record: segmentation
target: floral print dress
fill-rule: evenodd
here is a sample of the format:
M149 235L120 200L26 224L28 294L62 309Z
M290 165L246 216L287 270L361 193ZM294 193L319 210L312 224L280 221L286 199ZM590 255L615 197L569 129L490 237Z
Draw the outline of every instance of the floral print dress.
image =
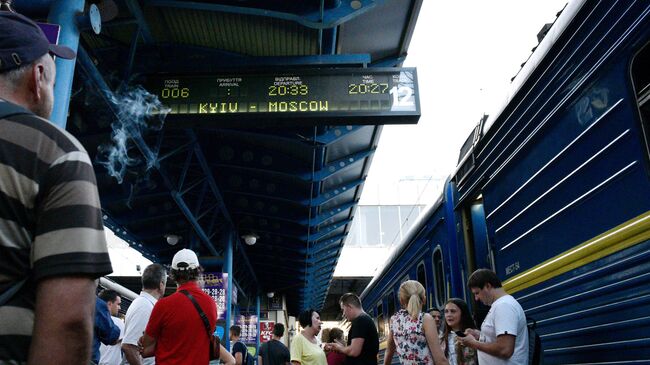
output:
M402 309L392 316L390 322L390 328L396 347L396 351L402 365L430 365L434 364L433 359L426 340L423 329L423 312L421 312L416 320L413 320L410 315L406 310Z

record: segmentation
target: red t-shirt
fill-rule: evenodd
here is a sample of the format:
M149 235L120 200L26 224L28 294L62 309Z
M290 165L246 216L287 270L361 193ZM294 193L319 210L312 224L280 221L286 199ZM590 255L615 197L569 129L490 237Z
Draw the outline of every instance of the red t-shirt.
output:
M328 365L342 365L345 363L346 357L344 354L333 351L331 351L327 353L326 357Z
M155 359L157 365L209 364L209 339L204 325L196 309L188 297L178 291L186 290L192 295L206 314L212 330L216 327L217 309L214 300L200 289L196 282L189 282L180 286L175 293L158 301L154 307L145 331L148 335L156 340Z

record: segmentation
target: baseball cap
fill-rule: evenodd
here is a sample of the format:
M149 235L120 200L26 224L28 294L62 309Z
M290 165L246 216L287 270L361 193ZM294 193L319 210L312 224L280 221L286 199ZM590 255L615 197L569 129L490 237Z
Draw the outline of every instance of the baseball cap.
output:
M191 250L187 249L182 249L176 253L173 258L171 267L175 270L180 270L195 269L199 267L199 263L198 258L195 252Z
M31 63L48 52L59 57L66 59L73 59L76 55L74 51L68 47L60 45L50 44L42 29L32 20L20 14L8 11L0 11L0 72L8 71Z

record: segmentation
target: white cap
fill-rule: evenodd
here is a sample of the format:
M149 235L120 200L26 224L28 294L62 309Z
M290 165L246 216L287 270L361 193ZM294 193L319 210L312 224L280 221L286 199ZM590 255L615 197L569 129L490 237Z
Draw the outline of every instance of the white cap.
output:
M199 267L199 263L198 258L195 252L191 250L187 249L182 249L176 253L173 258L171 267L175 270L180 270L195 269Z

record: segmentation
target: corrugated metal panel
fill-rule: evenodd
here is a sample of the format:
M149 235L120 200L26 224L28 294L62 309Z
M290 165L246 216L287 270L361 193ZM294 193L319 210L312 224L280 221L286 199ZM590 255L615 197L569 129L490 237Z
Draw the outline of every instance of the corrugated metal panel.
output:
M316 30L307 29L294 22L285 21L278 19L225 13L200 11L188 9L176 9L160 8L147 13L149 23L156 39L160 42L166 42L213 48L249 56L286 56L309 55L317 54L318 48L318 34Z

